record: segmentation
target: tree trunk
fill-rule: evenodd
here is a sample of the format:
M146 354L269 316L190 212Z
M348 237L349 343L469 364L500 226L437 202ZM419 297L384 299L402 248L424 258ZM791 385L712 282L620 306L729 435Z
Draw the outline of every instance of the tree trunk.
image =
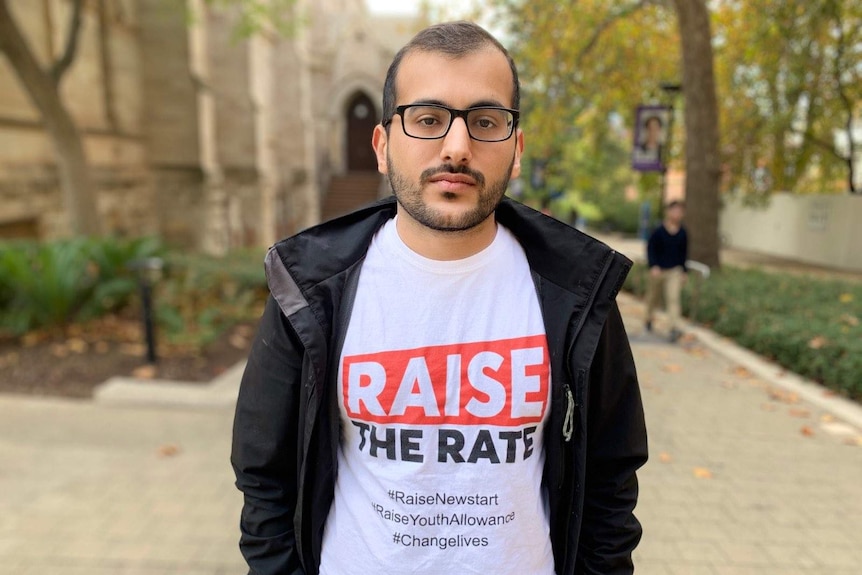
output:
M677 14L682 45L683 79L685 102L686 154L686 186L687 224L690 240L690 257L713 267L719 266L719 196L720 170L718 120L718 112L711 40L710 15L704 0L674 0Z
M96 235L101 231L93 187L81 137L70 115L60 99L59 86L50 73L40 66L10 13L6 0L0 0L0 52L4 53L33 102L40 112L54 146L60 183L66 208L70 216L72 231L77 234Z

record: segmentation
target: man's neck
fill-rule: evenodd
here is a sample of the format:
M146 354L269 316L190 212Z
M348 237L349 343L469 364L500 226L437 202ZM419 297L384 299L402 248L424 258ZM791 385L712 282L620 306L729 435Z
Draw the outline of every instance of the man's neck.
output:
M677 222L672 222L668 220L664 220L663 224L666 230L672 235L676 234L681 228L681 223Z
M422 256L433 260L446 261L452 261L467 258L480 252L490 245L496 236L497 224L493 214L487 219L477 226L468 230L454 232L450 231L440 231L429 228L412 219L399 208L396 229L401 240L412 250Z

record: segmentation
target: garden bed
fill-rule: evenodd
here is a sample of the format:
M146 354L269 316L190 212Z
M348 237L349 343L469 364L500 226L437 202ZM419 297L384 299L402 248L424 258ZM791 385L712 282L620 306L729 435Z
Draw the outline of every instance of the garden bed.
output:
M753 269L740 269L726 266L703 282L689 281L683 293L683 311L689 318L694 311L696 321L794 372L811 379L844 396L862 402L862 283ZM644 296L647 270L643 264L637 264L626 282L626 289L636 295Z

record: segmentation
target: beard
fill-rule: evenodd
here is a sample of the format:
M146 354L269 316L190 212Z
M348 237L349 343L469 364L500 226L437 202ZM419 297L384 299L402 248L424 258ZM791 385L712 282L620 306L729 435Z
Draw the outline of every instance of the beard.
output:
M420 175L418 183L411 182L404 174L395 169L391 157L387 156L387 167L391 186L398 202L407 214L422 225L436 231L447 232L463 232L476 227L493 214L505 194L514 162L514 157L503 177L486 186L486 180L483 174L466 166L455 166L448 164L425 170ZM466 174L475 180L478 197L476 205L459 214L447 214L428 205L423 199L423 191L431 177L441 173ZM457 194L443 193L443 198L455 200Z

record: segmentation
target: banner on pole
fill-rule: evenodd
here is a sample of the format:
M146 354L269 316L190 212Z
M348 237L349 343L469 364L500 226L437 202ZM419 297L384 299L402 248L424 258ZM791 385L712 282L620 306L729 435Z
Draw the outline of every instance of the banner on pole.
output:
M632 168L637 171L648 172L666 172L667 150L671 131L672 111L671 106L657 105L641 105L636 109L632 157Z

